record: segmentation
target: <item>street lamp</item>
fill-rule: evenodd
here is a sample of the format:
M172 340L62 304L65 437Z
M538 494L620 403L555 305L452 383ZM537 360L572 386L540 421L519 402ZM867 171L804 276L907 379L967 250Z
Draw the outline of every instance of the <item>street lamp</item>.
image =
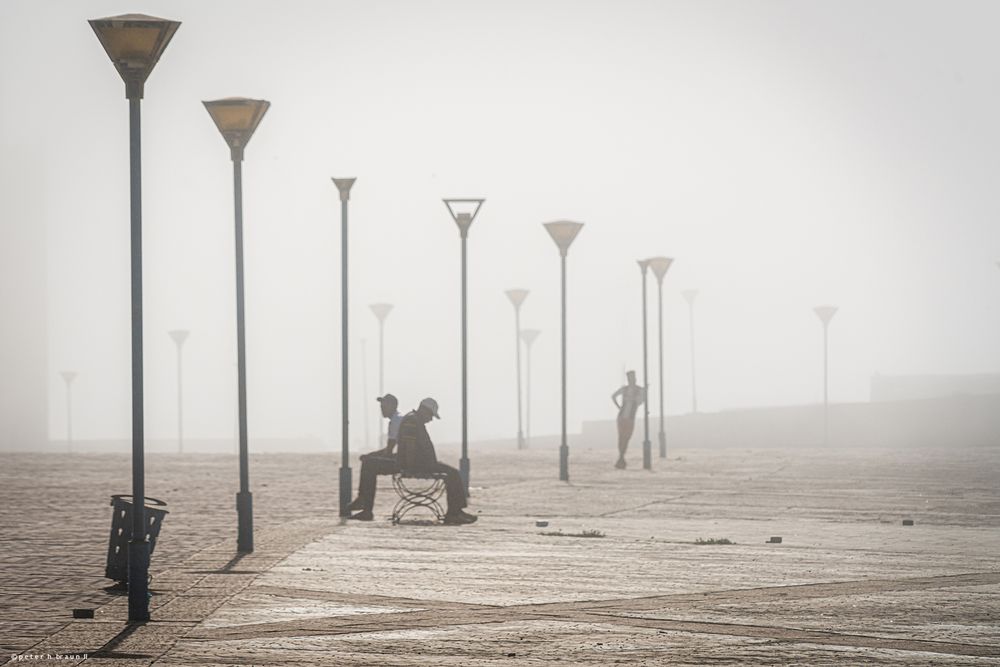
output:
M649 407L648 356L648 347L647 342L648 338L647 317L647 271L649 264L649 260L638 260L641 274L642 294L642 330L643 352L643 389L644 429L643 452L643 468L651 471L651 443L649 437Z
M520 307L530 292L525 289L512 289L505 292L514 307L515 313L515 340L516 358L517 404L518 424L517 449L525 449L526 446L522 424L521 363L521 352L520 339L521 335L520 320Z
M467 358L468 354L467 339L467 240L469 229L485 199L453 199L443 200L459 229L461 244L461 345L462 367L461 383L462 387L462 431L460 469L460 474L467 494L469 486L470 464L468 456L467 371Z
M692 414L697 413L696 376L695 334L694 311L694 303L699 290L689 289L682 291L682 295L688 303L689 313L690 364L691 372Z
M168 333L175 343L177 351L177 387L178 453L183 453L183 388L182 361L182 347L189 334L189 330L173 330Z
M230 149L233 164L235 227L238 394L239 458L239 491L237 495L238 529L237 543L238 551L244 553L253 551L252 495L249 489L247 432L244 280L243 235L242 166L245 147L270 105L269 101L243 98L226 98L203 103Z
M73 381L78 374L73 371L62 371L60 374L65 381L66 389L67 438L67 451L72 453L72 445L73 441L72 434L72 403L71 386Z
M393 308L393 304L381 303L369 305L371 310L378 320L379 324L379 386L378 391L380 396L384 396L384 325L386 319ZM385 436L383 419L379 419L379 444L380 448L385 447Z
M525 382L526 394L525 401L526 413L525 417L526 435L526 440L525 447L530 446L531 434L531 350L534 342L540 333L540 331L535 329L526 329L521 332L521 338L525 344L526 350L526 373Z
M664 364L663 341L663 280L673 261L672 258L659 256L648 259L649 266L657 279L658 287L658 331L659 409L660 416L658 437L659 453L659 458L667 458L665 427L664 392Z
M129 103L130 170L131 338L132 364L132 491L133 499L132 534L128 551L128 619L140 622L149 620L148 587L149 545L145 538L144 485L144 432L142 336L142 223L141 200L141 133L140 106L146 80L179 26L179 22L137 14L130 14L88 21L124 82Z
M824 445L829 446L828 381L828 325L839 308L832 306L821 306L813 309L822 323L823 329L823 344L824 348L823 355L824 379L823 397L824 403Z
M566 353L567 329L566 306L566 258L570 246L583 226L583 223L568 221L556 221L543 224L560 251L561 269L561 434L560 457L560 480L569 482L568 465L567 420L567 374Z
M347 518L350 514L349 506L351 501L352 472L350 466L349 441L349 397L348 295L348 205L351 188L357 179L353 178L331 178L338 190L341 204L341 306L342 380L342 460L339 475L339 515Z

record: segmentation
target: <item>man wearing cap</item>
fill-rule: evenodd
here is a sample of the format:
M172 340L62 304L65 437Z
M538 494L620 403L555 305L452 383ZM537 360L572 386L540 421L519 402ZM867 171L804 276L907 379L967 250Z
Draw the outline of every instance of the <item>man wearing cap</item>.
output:
M424 398L416 410L409 412L400 422L396 440L393 444L398 445L396 458L369 456L363 459L358 497L349 508L358 512L349 518L360 520L373 520L372 508L374 503L376 474L391 474L402 471L417 473L444 473L447 498L447 507L444 523L454 525L473 523L478 517L462 511L467 504L467 499L458 469L437 461L434 447L425 425L435 418L439 419L438 404L433 398Z

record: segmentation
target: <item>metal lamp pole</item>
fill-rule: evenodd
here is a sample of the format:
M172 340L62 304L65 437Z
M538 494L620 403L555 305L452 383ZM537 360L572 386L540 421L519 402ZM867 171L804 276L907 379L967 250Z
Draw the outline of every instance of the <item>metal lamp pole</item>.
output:
M60 374L65 381L66 389L67 441L67 451L72 452L73 437L72 434L72 396L71 392L72 382L78 374L73 371L62 371Z
M469 229L485 199L445 199L443 200L459 229L461 244L461 315L462 395L462 452L460 460L460 473L466 493L469 491L470 463L468 456L467 367L467 240Z
M190 332L187 330L173 330L168 332L169 336L175 341L177 352L177 413L178 425L177 429L178 435L178 454L183 453L183 395L182 354L182 347Z
M238 524L237 547L239 552L245 553L253 551L252 495L249 489L248 458L245 323L244 278L242 168L245 147L270 105L269 101L244 98L226 98L203 103L230 148L233 165L234 187L237 339L239 434L239 489L236 500Z
M385 320L393 308L393 304L381 303L369 305L371 310L378 320L379 324L379 377L378 388L379 396L384 396L384 330ZM382 448L386 446L386 439L383 420L379 418L379 447Z
M144 84L180 24L174 21L136 14L91 20L89 23L124 81L129 102L130 146L130 192L131 206L130 235L131 272L132 424L132 467L133 523L128 552L128 616L130 622L143 622L149 620L148 570L149 566L149 545L146 539L144 504L144 437L142 327L142 242L140 102L144 94Z
M683 296L688 303L689 311L690 364L691 372L692 404L692 414L697 413L696 374L695 333L695 326L694 303L699 291L692 289L682 291Z
M560 251L561 289L561 425L560 470L559 475L560 481L569 481L568 464L569 449L567 439L567 348L566 285L566 260L569 248L582 227L583 223L568 221L557 221L543 224Z
M823 358L824 378L823 382L824 426L824 446L829 446L828 377L828 330L829 324L839 308L832 306L821 306L813 309L822 323L823 329Z
M341 255L342 273L341 277L342 365L342 459L339 474L339 513L342 518L351 515L348 507L351 501L352 472L350 466L349 439L349 396L348 305L348 207L350 191L357 178L332 178L339 192L341 204Z
M520 307L530 292L525 289L512 289L505 292L514 307L515 313L515 341L516 357L517 405L518 424L517 449L525 449L526 446L522 423L522 396L521 365L521 346Z
M643 352L643 385L645 400L643 401L644 417L643 466L644 470L652 470L651 442L649 438L649 399L648 364L648 339L647 316L647 276L648 260L637 260L641 272L642 294L642 330Z
M525 418L526 435L525 448L530 447L531 433L531 350L534 342L540 333L540 331L535 329L526 329L521 332L521 336L526 348L525 387L526 391L525 404L526 411Z
M665 427L665 419L664 400L665 396L664 385L663 327L663 280L673 260L666 257L655 257L648 260L649 266L657 279L658 285L658 331L659 401L659 430L658 434L659 458L667 458Z

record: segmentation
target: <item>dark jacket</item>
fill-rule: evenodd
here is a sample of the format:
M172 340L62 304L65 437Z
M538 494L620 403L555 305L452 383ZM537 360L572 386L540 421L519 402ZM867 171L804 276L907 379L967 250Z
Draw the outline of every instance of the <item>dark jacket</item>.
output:
M434 446L430 438L425 425L416 415L415 410L405 415L400 423L397 446L397 462L401 470L418 472L433 467L437 462Z

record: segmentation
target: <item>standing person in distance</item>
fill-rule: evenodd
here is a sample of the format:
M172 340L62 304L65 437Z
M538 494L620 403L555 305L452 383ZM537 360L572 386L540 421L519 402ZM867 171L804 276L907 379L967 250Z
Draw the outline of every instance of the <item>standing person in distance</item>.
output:
M618 410L617 422L619 458L614 467L623 470L626 466L625 456L630 439L634 431L636 414L638 409L646 400L646 390L636 384L636 371L627 371L627 383L612 394L612 400Z

